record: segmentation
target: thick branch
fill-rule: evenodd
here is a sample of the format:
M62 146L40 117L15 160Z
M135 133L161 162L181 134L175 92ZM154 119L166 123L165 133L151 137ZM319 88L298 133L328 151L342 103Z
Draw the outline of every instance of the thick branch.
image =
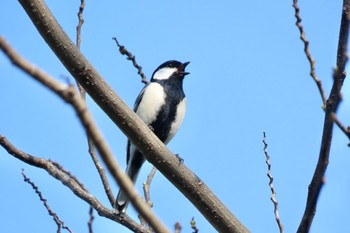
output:
M141 120L127 106L108 85L94 68L80 52L64 32L48 8L42 0L20 0L20 2L44 39L72 75L84 88L91 97L112 120L124 133L135 144L151 163L181 191L197 208L219 232L247 232L247 230L232 213L228 210L208 187L192 172L184 165L178 163L178 160Z
M131 230L136 232L143 233L151 233L146 230L127 216L125 215L121 216L116 214L112 211L108 209L101 203L92 195L81 187L73 178L62 171L55 165L50 161L30 155L18 149L2 135L0 135L0 145L5 149L12 155L18 159L26 163L36 167L41 168L45 170L52 176L63 183L66 186L77 196L85 201L97 211L99 215L110 219L114 221L122 223Z
M306 208L303 217L298 229L298 233L310 232L309 231L314 215L315 215L317 202L321 189L324 183L324 177L329 161L329 155L331 146L334 123L332 117L340 103L341 99L341 89L346 76L345 70L345 66L347 62L347 46L349 30L349 22L350 0L344 0L343 2L342 15L339 38L337 56L337 64L333 75L334 81L330 95L327 101L325 118L319 159L311 183L310 182Z
M92 116L88 110L85 102L74 88L73 86L69 86L63 85L39 69L32 65L20 56L8 45L4 39L0 35L0 47L11 60L14 64L58 95L67 102L71 104L76 112L78 117L83 125L89 138L91 138L103 160L107 166L110 172L119 185L124 189L129 196L132 203L141 214L157 232L169 232L165 226L160 221L142 199L134 190L133 184L129 177L121 170L107 144L92 118Z

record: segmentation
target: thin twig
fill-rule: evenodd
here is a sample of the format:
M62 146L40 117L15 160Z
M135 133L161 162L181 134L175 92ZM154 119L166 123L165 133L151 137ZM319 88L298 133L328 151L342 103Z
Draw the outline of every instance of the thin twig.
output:
M295 10L295 12L296 24L300 32L300 38L304 44L304 51L308 60L310 64L310 74L317 86L321 96L323 104L322 108L325 110L326 106L326 95L323 89L321 81L319 79L316 74L315 69L315 62L309 50L309 42L306 38L305 34L304 29L301 23L302 21L300 14L300 9L298 5L298 0L294 0L293 2L293 6ZM337 117L333 117L337 126L344 132L346 136L350 139L350 131L348 130L343 130L346 128L342 128L343 124L341 123Z
M142 67L138 65L138 64L134 55L125 48L125 46L119 44L119 43L116 37L111 38L114 40L119 48L119 52L123 55L126 55L128 60L132 61L134 67L137 69L138 73L141 77L142 78L141 81L142 82L145 84L149 83L148 82L146 77L142 70Z
M114 213L114 210L110 210L103 205L99 200L87 191L82 188L71 176L64 172L55 165L50 161L42 158L36 157L25 152L20 150L16 147L6 138L2 135L0 135L0 144L9 154L22 161L30 165L43 169L48 172L51 176L60 181L74 193L78 197L86 202L91 206L97 211L99 215L120 223L135 232L144 233L151 233L146 229L145 229L140 225L126 215L119 215Z
M42 196L42 194L39 190L37 186L28 178L24 172L24 169L22 169L22 175L24 179L25 182L31 185L35 192L39 197L40 200L44 205L47 210L49 215L53 217L53 219L57 225L57 233L60 233L61 231L61 227L71 233L73 233L73 232L69 227L65 226L64 222L60 219L56 213L52 211L48 204L46 199Z
M273 202L274 206L274 213L277 224L279 228L280 233L284 233L284 229L279 216L278 207L278 203L276 198L276 194L277 194L273 185L273 177L271 174L271 168L270 157L268 154L267 149L268 145L266 141L266 134L267 133L263 132L263 139L264 149L264 153L266 157L266 162L268 169L267 175L269 179L269 186L271 190L272 193L271 200Z
M51 160L47 160L50 162L58 169L67 175L77 183L84 191L88 192L88 191L85 187L78 179L76 176L72 175L72 173L67 170L61 165L58 163ZM88 224L89 229L89 233L93 233L92 228L93 218L94 220L93 212L93 208L94 207L90 206L89 215L90 216Z
M81 29L84 22L83 16L83 12L85 7L85 0L81 0L81 5L80 3L78 14L77 12L78 20L79 20L78 24L76 28L77 33L76 40L76 45L80 50L81 40Z
M150 186L154 176L156 172L156 169L153 165L153 167L147 178L146 182L143 183L143 188L145 200L146 204L151 208L153 207L153 202L151 201L150 194ZM141 225L146 226L148 225L146 221L139 215L139 218L141 222ZM152 229L148 226L150 230Z
M81 29L84 23L83 12L85 8L85 0L81 0L81 5L80 3L78 14L77 12L78 20L78 24L76 28L77 33L76 34L76 45L79 50L80 50L81 44ZM93 233L93 223L94 217L93 212L93 208L94 207L90 206L89 213L89 218L88 225L89 233ZM111 192L106 191L111 190L109 185L107 179L102 179L106 176L101 176L101 171L97 168L98 171L102 180L103 185L108 197ZM84 88L76 81L81 97L85 102L86 100L86 92ZM95 160L99 165L99 163L96 156L96 161L93 157L94 164L97 166ZM88 143L89 145L89 151L90 151L94 150L90 148L90 143ZM90 142L89 136L87 135L88 142ZM105 174L103 168L102 169L102 174ZM91 144L93 145L92 141Z
M347 51L347 45L348 41L350 20L349 21L350 7L350 0L343 0L342 13L338 44L337 59L337 63L333 75L334 82L326 105L325 112L326 111L323 129L322 139L318 162L312 179L309 188L306 206L302 219L297 232L300 233L305 233L309 232L316 210L318 198L325 181L325 175L329 161L330 150L332 142L333 130L334 123L333 116L336 112L340 102L341 102L341 90L346 76L345 67L348 60Z
M157 169L153 166L153 167L147 178L146 182L143 184L143 188L146 204L147 202L148 206L152 208L153 206L153 202L151 201L150 194L150 186Z
M332 113L332 119L334 122L346 136L350 139L350 128L349 126L347 127L344 126L337 117L338 116L334 113ZM348 145L350 146L350 142Z
M81 42L81 30L84 23L83 12L85 8L85 0L81 0L81 5L80 3L78 14L77 12L78 20L78 24L76 28L76 45L79 50L80 50ZM77 82L77 84L79 91L80 92L83 99L85 100L86 94L86 92L82 86Z
M94 219L93 208L94 207L90 206L89 213L90 219L89 217L88 225L89 233L93 233L93 221Z
M92 140L89 136L87 136L88 142L89 153L98 172L101 180L104 187L105 192L112 207L113 207L115 202L115 198L111 188L109 184L108 179L106 175L105 171L98 159L98 158L95 152L95 148L94 144Z
M301 23L302 22L302 18L300 16L300 10L298 4L298 0L294 0L293 2L293 6L295 10L296 26L298 27L300 34L300 38L304 44L304 51L310 65L310 75L315 82L317 86L322 99L323 107L324 109L326 105L326 95L323 89L321 81L317 76L315 69L315 62L309 50L309 42L306 37L305 34L303 27Z
M105 190L107 196L109 200L112 207L114 206L115 199L111 189L103 167L101 165L95 152L95 147L92 141L89 136L90 135L87 135L88 149L90 155L99 174ZM81 41L81 29L84 22L83 16L83 12L85 8L85 0L81 0L81 5L80 3L78 14L77 12L78 20L78 24L76 28L77 30L77 35L76 44L79 49L80 49ZM78 88L79 86L79 91L83 100L86 101L86 92L79 83L80 82L77 82Z

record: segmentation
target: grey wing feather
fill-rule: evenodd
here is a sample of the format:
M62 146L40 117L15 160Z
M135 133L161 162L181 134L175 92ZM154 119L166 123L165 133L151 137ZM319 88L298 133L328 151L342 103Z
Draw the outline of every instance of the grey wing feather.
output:
M136 112L139 105L143 97L145 90L148 86L150 84L147 84L141 91L135 101L134 106L134 111Z
M141 91L135 101L134 106L134 112L136 112L140 103L142 99L146 88L147 88L148 84L141 90ZM126 159L127 164L129 163L130 155L130 148L131 144L130 140L128 140L127 145L127 161Z

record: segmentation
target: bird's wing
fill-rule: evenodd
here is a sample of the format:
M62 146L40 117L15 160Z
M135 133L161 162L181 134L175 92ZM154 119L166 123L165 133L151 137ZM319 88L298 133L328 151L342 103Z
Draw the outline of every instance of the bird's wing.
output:
M135 101L134 106L134 112L136 112L139 106L144 94L145 90L149 84L147 84L141 91ZM132 152L130 151L131 147L131 143L129 139L128 138L127 145L127 163L128 165L131 155Z
M127 141L127 153L126 164L128 165L130 158L130 149L131 143L129 139Z
M140 103L142 99L146 88L147 88L149 84L147 84L141 91L135 101L134 106L134 111L136 112Z

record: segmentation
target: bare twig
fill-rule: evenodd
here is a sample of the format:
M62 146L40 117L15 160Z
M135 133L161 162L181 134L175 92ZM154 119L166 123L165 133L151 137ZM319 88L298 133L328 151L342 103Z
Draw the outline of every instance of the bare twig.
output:
M266 162L268 169L267 175L270 181L269 182L269 186L271 190L272 193L271 200L273 202L274 206L274 212L276 221L279 228L280 233L284 233L284 229L279 216L278 207L278 203L276 198L276 194L277 194L273 185L273 177L271 174L271 168L270 157L268 154L267 149L268 145L266 141L266 134L267 133L263 132L263 139L264 149L264 153L266 157Z
M317 76L315 69L315 62L309 50L309 42L306 37L305 34L302 24L301 25L302 20L300 16L300 10L298 4L298 0L293 0L293 6L295 10L296 26L298 27L300 34L300 38L304 44L304 51L310 65L310 75L313 79L315 82L317 86L322 99L323 106L323 110L325 108L326 104L326 95L323 89L321 81Z
M24 169L22 169L22 175L26 183L30 184L35 191L35 192L39 197L40 200L44 205L47 210L49 215L53 217L53 219L57 225L57 233L60 233L61 231L61 227L71 233L73 233L73 232L69 227L65 226L64 222L61 220L55 212L53 212L47 203L47 199L43 198L42 194L39 190L37 186L28 178L24 172Z
M153 166L153 167L147 178L147 180L143 185L143 189L146 203L152 208L153 206L153 202L151 201L150 194L150 186L157 169Z
M294 0L293 2L293 6L295 10L295 12L296 24L300 32L300 38L304 44L304 51L307 58L310 64L310 74L317 86L321 96L323 104L322 108L325 110L326 106L326 95L323 89L321 81L319 79L316 74L315 69L315 62L309 50L309 42L306 38L305 34L304 29L301 23L302 21L300 14L300 9L298 5L298 0ZM338 127L343 131L346 136L350 139L350 130L345 130L342 123L340 122L338 118L334 115L333 119Z
M93 221L94 219L93 208L94 207L90 206L89 213L90 218L88 222L88 225L89 233L93 233Z
M72 105L79 119L87 133L93 141L103 160L112 175L119 185L128 195L131 202L134 206L153 228L158 232L169 232L168 230L155 215L136 192L132 182L128 176L123 172L117 163L114 156L92 118L92 116L88 110L85 103L77 92L73 86L68 86L63 85L45 73L28 62L13 50L0 35L0 47L11 60L14 64L41 83Z
M84 21L83 16L83 12L85 8L85 0L81 0L81 5L80 3L78 14L77 12L78 20L78 24L76 28L76 33L77 31L76 38L76 45L78 49L80 49L81 43L81 31ZM86 92L82 86L77 82L77 84L79 91L80 92L83 99L85 100Z
M174 233L181 233L181 228L182 230L181 224L178 222L176 222L174 226Z
M153 206L153 202L151 201L150 194L150 186L154 176L156 172L156 167L155 169L154 165L150 173L147 178L146 182L143 183L143 189L144 193L145 201L150 208L154 207ZM147 222L141 217L143 216L139 216L140 222L141 220L141 225L146 226L147 226ZM150 230L152 229L150 228L149 228Z
M199 230L196 225L196 223L194 219L194 218L193 216L190 222L191 228L194 230L193 233L198 233L199 231Z
M119 43L116 37L111 38L114 40L119 48L119 52L123 55L126 55L128 60L132 61L133 65L137 70L139 75L140 75L142 79L141 82L144 82L142 83L146 84L148 83L147 79L142 70L142 67L138 65L138 64L134 55L125 48L125 46L119 44Z
M67 175L77 183L84 191L88 192L88 191L82 183L78 180L76 176L73 175L61 165L58 163L51 160L47 160L50 162L58 169ZM93 218L94 220L93 212L93 208L94 207L90 206L89 215L90 216L88 224L89 229L89 233L93 233L92 228Z
M0 144L8 153L12 155L16 158L28 164L45 170L53 177L62 182L62 184L69 188L74 194L86 202L91 206L97 211L99 215L107 218L122 224L131 230L136 232L143 233L151 233L146 229L145 229L140 225L126 215L119 215L114 213L114 210L110 210L101 203L92 195L81 187L72 177L68 175L51 162L45 159L36 157L22 151L15 147L11 142L7 140L4 136L0 135Z
M76 28L77 34L76 41L76 45L80 50L81 40L81 29L84 22L83 16L83 12L85 7L85 0L81 0L81 5L80 3L78 14L77 12L78 20L79 20L78 24Z
M346 136L350 139L350 128L349 126L347 127L344 126L340 121L335 113L332 113L332 119L334 122ZM348 145L350 146L350 142Z
M73 175L61 165L58 163L51 160L47 160L50 162L58 169L67 175L77 183L80 187L82 189L87 192L89 192L88 191L82 183L78 180L76 176ZM93 218L94 220L93 212L93 208L94 207L90 206L89 214L90 218L89 223L88 221L89 233L93 233L92 228Z
M88 143L89 153L100 176L102 182L107 196L109 200L112 207L114 206L115 199L110 187L108 180L105 174L105 172L98 159L95 152L95 147L92 141L87 134L87 139ZM85 0L81 0L81 5L80 3L78 14L77 12L78 20L78 24L76 28L77 32L76 43L77 46L80 50L81 40L81 29L84 22L83 16L83 12L85 8ZM86 92L82 86L77 82L81 96L84 101L86 100Z
M342 15L339 35L337 57L337 63L333 75L334 80L330 95L326 103L325 116L322 139L320 152L318 161L312 180L310 184L306 206L302 219L297 232L300 233L304 233L309 232L316 210L317 203L320 192L325 180L325 174L329 161L329 155L332 141L333 131L333 114L335 114L341 100L341 89L346 76L345 67L348 60L347 51L347 45L349 33L349 28L350 0L343 0Z
M80 50L81 44L81 29L84 22L83 13L83 12L85 8L85 0L81 0L81 5L80 3L78 14L77 12L78 20L78 24L76 28L77 33L76 36L76 45L79 50ZM111 194L113 199L113 195L111 191L107 178L106 178L104 170L97 159L98 158L90 153L93 159L95 166L96 166L103 184L105 190L109 199L110 200L111 200L110 195L111 197ZM94 217L93 212L93 208L94 207L90 206L89 213L90 219L89 217L88 225L89 233L93 233L93 223ZM82 86L76 81L80 94L83 100L86 101L86 92ZM87 136L89 148L89 152L94 150L93 144L91 141L91 148L90 145L90 140L88 134ZM100 171L99 169L98 167L100 167ZM111 205L113 206L112 202ZM99 166L96 165L98 164Z
M89 153L99 174L100 177L106 194L111 205L113 207L115 202L115 198L113 193L111 189L104 169L100 163L97 156L95 152L95 147L92 140L88 135L88 141Z

